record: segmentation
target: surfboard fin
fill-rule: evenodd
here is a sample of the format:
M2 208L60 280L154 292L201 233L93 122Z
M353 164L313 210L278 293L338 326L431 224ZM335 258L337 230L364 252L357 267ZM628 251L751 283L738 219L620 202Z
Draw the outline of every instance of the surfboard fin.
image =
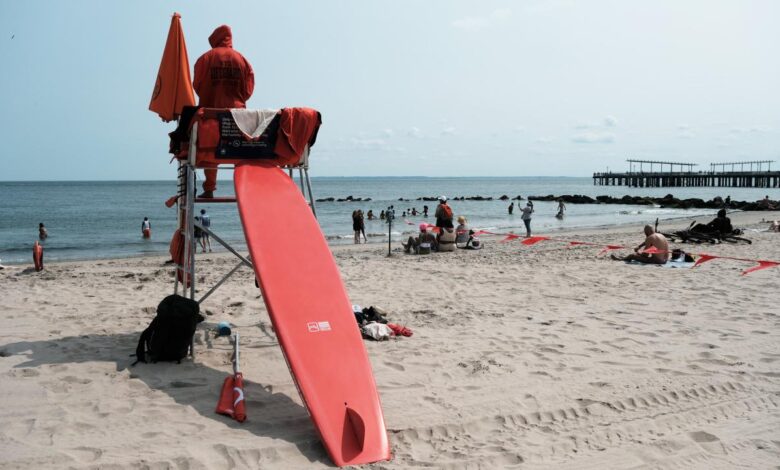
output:
M347 405L346 408L346 418L345 423L349 423L351 429L355 437L355 441L358 445L359 451L362 451L364 446L366 429L365 424L359 413Z

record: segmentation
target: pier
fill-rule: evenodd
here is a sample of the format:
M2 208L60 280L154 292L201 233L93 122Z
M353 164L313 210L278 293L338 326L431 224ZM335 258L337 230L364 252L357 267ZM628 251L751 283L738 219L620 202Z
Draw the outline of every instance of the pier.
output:
M771 165L774 161L767 160L718 163L710 163L709 171L693 171L699 165L694 163L628 159L629 171L621 173L607 172L599 172L593 173L594 185L641 187L743 187L766 188L780 188L780 171L771 171Z

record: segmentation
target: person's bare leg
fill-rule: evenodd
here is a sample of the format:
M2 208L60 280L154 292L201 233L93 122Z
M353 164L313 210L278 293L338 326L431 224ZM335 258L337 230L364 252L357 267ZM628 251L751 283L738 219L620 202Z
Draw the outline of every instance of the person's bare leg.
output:
M611 259L629 262L630 261L636 261L643 264L655 264L662 265L666 262L650 256L639 254L631 254L624 257L620 257L613 254Z

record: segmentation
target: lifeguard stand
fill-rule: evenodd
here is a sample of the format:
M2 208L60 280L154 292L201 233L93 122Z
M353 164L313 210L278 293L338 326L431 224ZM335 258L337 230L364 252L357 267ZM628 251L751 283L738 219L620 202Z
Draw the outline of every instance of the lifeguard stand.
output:
M286 108L279 110L266 131L256 138L250 138L239 130L229 109L200 108L191 109L187 119L182 119L178 129L171 136L177 133L186 151L173 152L178 161L177 210L177 230L171 245L171 252L176 268L174 294L178 294L181 284L181 295L202 303L244 265L253 270L252 261L211 230L195 220L197 204L236 203L236 197L219 197L207 198L197 197L196 172L198 168L217 168L221 170L234 170L237 164L251 160L273 161L289 173L290 178L294 180L296 171L300 188L316 218L316 209L309 174L309 159L310 147L314 144L321 119L319 112L308 108ZM196 226L239 259L239 263L220 278L221 279L196 300L196 287L195 230Z

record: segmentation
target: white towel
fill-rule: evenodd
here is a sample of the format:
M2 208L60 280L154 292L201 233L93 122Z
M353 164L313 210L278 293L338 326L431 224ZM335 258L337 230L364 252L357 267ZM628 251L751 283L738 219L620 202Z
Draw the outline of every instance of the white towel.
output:
M269 109L264 109L254 110L239 108L235 108L230 110L233 118L236 123L238 128L245 134L251 138L255 138L260 137L276 115L278 114L279 110Z

